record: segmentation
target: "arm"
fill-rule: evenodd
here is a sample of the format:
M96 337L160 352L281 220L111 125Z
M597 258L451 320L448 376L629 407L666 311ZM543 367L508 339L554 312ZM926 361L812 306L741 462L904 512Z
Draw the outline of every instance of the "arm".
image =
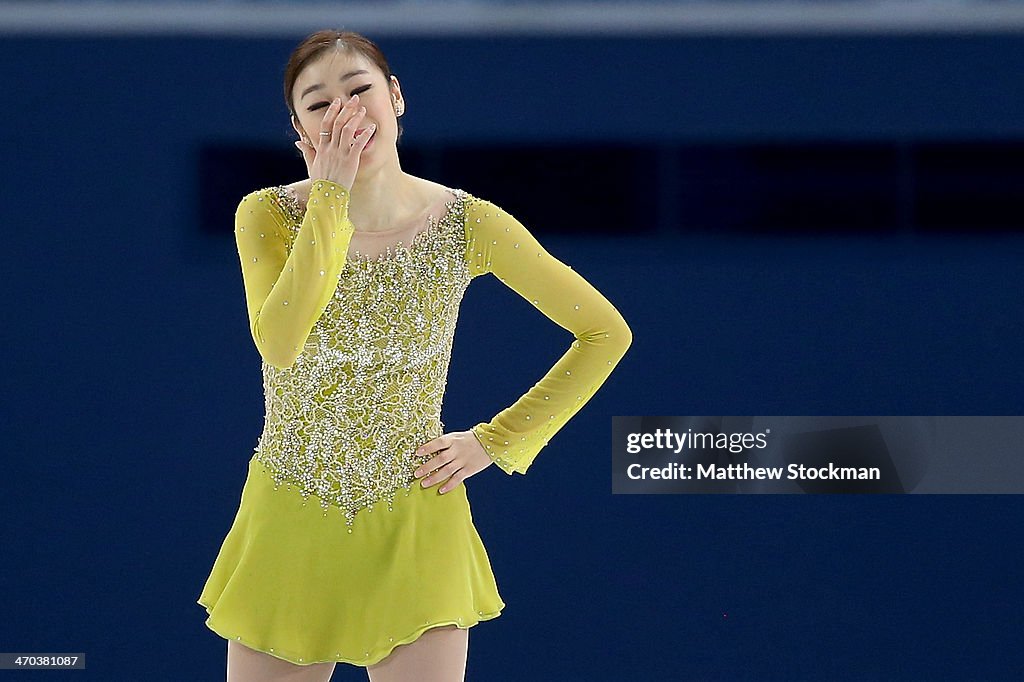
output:
M623 318L607 299L576 272L546 251L517 219L491 202L471 197L467 209L467 260L472 276L491 273L561 327L571 332L575 338L568 349L547 373L524 395L490 421L477 424L471 430L495 463L510 476L514 472L524 474L551 437L592 397L624 355L632 340L631 332Z
M326 180L313 180L305 214L289 254L287 230L277 199L264 190L247 194L239 203L235 216L235 236L242 270L251 334L257 348L264 360L274 367L285 369L293 364L313 327L331 299L346 261L348 247L353 231L348 215L350 193L343 185Z

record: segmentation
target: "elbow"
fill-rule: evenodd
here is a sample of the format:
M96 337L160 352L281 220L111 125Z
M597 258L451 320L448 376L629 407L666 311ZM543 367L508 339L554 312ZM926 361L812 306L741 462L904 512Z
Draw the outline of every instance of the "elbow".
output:
M288 351L286 346L279 344L269 342L264 338L257 320L253 325L251 329L252 337L257 349L261 356L264 362L273 367L283 370L291 369L298 357L299 353L298 348L293 347L293 351Z
M616 364L625 354L632 343L632 332L625 320L617 313L614 317L610 317L602 324L584 333L576 334L577 340L603 350L600 352Z
M277 369L284 370L290 369L297 360L299 352L289 352L272 344L258 344L258 349L264 361L269 365Z
M621 315L616 315L616 320L609 327L608 335L606 339L615 351L619 360L623 357L631 345L633 338L631 329Z

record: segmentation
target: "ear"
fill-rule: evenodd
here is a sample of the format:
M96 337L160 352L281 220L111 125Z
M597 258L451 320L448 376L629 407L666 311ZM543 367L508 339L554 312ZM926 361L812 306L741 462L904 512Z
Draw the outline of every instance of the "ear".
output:
M309 139L305 133L298 122L294 115L290 116L292 126L293 128L302 140Z
M390 87L391 99L392 99L391 103L394 107L397 98L397 104L403 104L403 99L399 82L396 76L392 73Z

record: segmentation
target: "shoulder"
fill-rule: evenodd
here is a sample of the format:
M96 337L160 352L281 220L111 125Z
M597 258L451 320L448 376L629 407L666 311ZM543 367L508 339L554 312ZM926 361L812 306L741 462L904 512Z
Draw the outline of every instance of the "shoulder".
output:
M500 229L504 232L508 232L514 229L522 229L522 226L512 213L494 201L473 194L465 190L461 190L465 200L467 229L475 227L479 230L488 231Z
M236 210L236 217L242 217L245 215L252 215L258 212L270 211L273 201L270 188L261 188L249 192L245 194L239 199Z
M239 201L239 206L246 205L261 204L269 206L275 204L281 197L282 191L287 186L267 186L255 189L243 195Z
M246 225L261 225L272 229L279 234L286 232L283 228L286 222L285 217L287 198L282 195L283 186L271 186L256 189L244 194L238 202L235 212L235 228L236 234L243 231Z
M467 208L467 218L471 217L477 222L483 222L488 218L508 219L513 218L512 214L496 201L484 196L478 195L470 191L463 189L456 189L455 192L463 197ZM481 218L477 221L476 218Z
M289 210L292 204L300 199L299 192L303 191L299 183L267 186L255 189L242 196L238 204L238 209L246 208L252 211L259 209L264 209L272 213L278 213ZM308 194L308 186L304 191ZM305 205L305 199L301 203Z
M465 234L467 242L467 251L477 256L478 266L480 257L487 260L490 253L504 252L504 246L509 245L512 249L508 254L515 255L529 249L539 250L537 240L528 228L512 213L502 205L493 200L475 195L469 192L464 192L464 204Z

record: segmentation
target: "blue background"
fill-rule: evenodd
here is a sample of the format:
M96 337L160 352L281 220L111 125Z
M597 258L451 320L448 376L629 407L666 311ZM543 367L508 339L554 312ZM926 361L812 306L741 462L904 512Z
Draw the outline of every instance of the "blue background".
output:
M661 414L1022 414L1022 239L1012 201L995 229L932 230L912 217L859 229L748 230L717 218L716 202L674 203L673 197L703 197L671 161L638 178L614 145L651 151L653 159L688 159L687 150L839 143L907 150L941 142L1019 145L1024 131L1024 37L1000 36L379 39L408 100L403 147L422 161L414 172L502 204L613 302L633 328L634 345L598 395L545 447L528 476L510 478L494 467L467 481L475 517L508 608L499 619L471 629L468 680L834 680L1018 679L1022 676L1019 496L812 497L808 496L611 496L609 469L611 415ZM223 680L225 643L204 627L205 611L195 603L234 512L263 417L259 357L250 340L230 217L240 194L216 193L200 166L212 149L237 154L239 171L252 159L283 159L263 185L303 178L281 93L283 66L295 38L7 37L0 43L5 89L0 105L6 226L3 423L3 651L85 651L87 672L47 674L47 679ZM479 278L468 290L456 339L443 420L454 431L489 418L529 388L566 349L572 338L493 278ZM477 171L473 159L500 167L503 150L538 144L552 154L576 144L608 152L593 171L598 188L587 197L585 175L554 186L522 163L503 179ZM562 197L607 209L628 219L573 223ZM699 181L757 192L759 176L733 169ZM1000 197L1024 197L1014 163L1007 163ZM366 679L363 671L340 664L333 679ZM457 145L463 166L439 162ZM731 206L750 206L751 195L737 194Z

